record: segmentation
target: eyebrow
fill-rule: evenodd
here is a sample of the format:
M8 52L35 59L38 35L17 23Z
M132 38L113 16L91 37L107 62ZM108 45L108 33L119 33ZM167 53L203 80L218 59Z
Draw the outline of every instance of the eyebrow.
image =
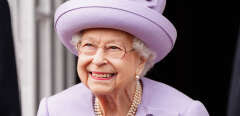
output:
M98 42L98 39L95 38L90 36L86 36L88 37L82 39L82 41L88 41L96 43ZM120 45L125 47L123 42L121 42L115 39L111 40L110 40L106 42L106 44L113 43L117 44L117 43L121 43L117 45ZM95 42L95 40L96 40L96 41Z
M125 44L121 42L114 39L114 40L107 41L106 43L118 43Z

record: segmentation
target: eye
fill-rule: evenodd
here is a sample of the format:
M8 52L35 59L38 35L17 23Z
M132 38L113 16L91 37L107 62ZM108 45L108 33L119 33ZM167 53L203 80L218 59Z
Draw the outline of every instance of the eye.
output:
M94 45L90 43L83 43L82 47L94 47Z
M110 45L107 47L105 48L110 52L120 52L125 50L119 46L115 45Z
M116 50L117 49L121 50L121 48L117 46L109 46L108 49L111 49Z

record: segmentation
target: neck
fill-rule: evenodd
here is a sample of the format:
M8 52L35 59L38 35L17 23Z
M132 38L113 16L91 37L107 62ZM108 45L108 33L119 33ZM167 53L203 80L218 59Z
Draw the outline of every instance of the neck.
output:
M128 84L132 86L128 86L128 87L115 91L113 93L109 95L96 95L96 99L97 99L100 106L100 108L104 116L122 116L127 115L127 114L132 103L134 94L135 94L136 86L136 81L132 82L134 83Z

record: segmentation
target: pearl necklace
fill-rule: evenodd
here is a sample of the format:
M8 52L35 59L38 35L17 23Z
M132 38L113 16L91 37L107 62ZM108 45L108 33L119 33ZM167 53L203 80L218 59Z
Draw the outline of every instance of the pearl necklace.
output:
M133 101L132 102L129 110L127 114L127 116L135 116L138 106L141 102L142 92L142 88L141 84L139 80L137 80L137 83L135 92L133 97ZM94 96L94 104L93 108L94 106L94 111L96 116L103 116L99 103L98 98L97 100Z

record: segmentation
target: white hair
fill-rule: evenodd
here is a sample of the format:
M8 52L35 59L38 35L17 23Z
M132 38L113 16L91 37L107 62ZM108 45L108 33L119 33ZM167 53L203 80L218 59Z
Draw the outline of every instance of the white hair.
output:
M146 63L144 67L144 68L139 76L144 76L154 65L154 61L156 57L156 53L146 46L143 41L135 37L133 39L133 48L139 55L145 59L147 59ZM81 33L80 33L73 35L71 42L75 47L77 50L77 44L81 39Z
M146 63L143 70L140 75L140 76L144 76L154 65L154 61L156 57L156 53L146 46L143 41L135 37L133 39L133 47L138 54L145 59L147 59Z

